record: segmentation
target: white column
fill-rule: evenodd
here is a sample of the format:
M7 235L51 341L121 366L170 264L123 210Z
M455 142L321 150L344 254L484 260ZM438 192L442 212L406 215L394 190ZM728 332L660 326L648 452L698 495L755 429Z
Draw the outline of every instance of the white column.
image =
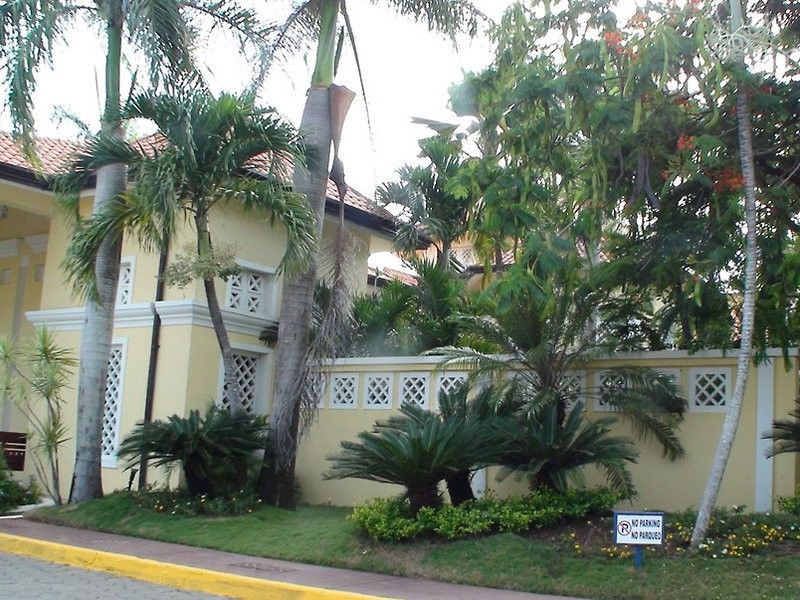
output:
M774 459L766 458L765 453L771 444L769 440L762 439L762 434L771 429L774 417L774 363L771 361L758 365L757 372L756 440L755 473L755 503L754 510L758 512L772 511L773 491L773 475Z

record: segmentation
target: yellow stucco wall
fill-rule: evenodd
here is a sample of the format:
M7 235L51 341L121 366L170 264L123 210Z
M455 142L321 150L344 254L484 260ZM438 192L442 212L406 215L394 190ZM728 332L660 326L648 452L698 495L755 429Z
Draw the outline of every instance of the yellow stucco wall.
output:
M413 359L398 358L394 363L389 359L353 359L337 363L332 373L358 375L358 406L354 408L330 408L330 390L326 391L325 404L320 410L319 419L301 446L298 463L298 474L304 501L312 503L330 502L345 505L376 495L391 495L398 492L395 488L357 480L323 481L321 476L328 468L327 456L337 452L342 439L355 440L357 432L370 429L376 419L384 419L397 412L400 374L412 372L430 372L429 402L434 403L437 376L429 359L415 359L426 364L413 364ZM724 412L700 412L690 409L680 429L680 437L687 451L685 458L672 464L664 460L658 447L651 442L637 444L640 453L639 462L630 468L639 493L631 504L637 508L672 510L682 509L699 504L724 418ZM755 477L757 458L756 440L763 431L757 428L757 405L758 371L754 366L748 381L740 425L719 498L720 505L745 504L752 510L755 505ZM698 356L666 359L661 355L655 359L643 358L595 362L586 372L588 386L597 387L596 376L600 370L621 364L647 366L679 372L679 386L690 399L690 370L720 367L730 369L729 391L736 377L736 357ZM774 418L785 418L793 406L797 381L797 364L794 358L787 372L781 358L776 358L771 374L774 391ZM367 373L393 373L393 410L364 409L365 377ZM793 454L771 459L773 472L772 499L792 493L798 481ZM499 469L491 468L487 479L489 488L499 496L525 493L527 480L514 474L497 481ZM593 469L587 469L585 474L588 485L602 485L603 477ZM631 426L622 422L614 426L614 434L632 436ZM586 415L591 419L615 414L595 411L590 405Z

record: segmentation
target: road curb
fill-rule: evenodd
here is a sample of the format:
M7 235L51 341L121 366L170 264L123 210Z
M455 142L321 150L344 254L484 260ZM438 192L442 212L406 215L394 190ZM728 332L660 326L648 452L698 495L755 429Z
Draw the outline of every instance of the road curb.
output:
M256 578L209 570L147 559L8 534L0 533L0 551L6 552L85 569L93 570L182 589L246 600L389 600L382 597Z

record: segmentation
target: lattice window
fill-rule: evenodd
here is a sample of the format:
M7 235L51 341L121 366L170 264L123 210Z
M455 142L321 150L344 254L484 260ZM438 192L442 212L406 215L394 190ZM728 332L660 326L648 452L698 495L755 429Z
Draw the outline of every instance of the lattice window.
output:
M242 353L236 352L234 356L235 371L234 374L238 384L240 394L240 398L244 409L248 414L253 414L256 410L256 403L258 391L260 359L258 355L250 353ZM224 367L223 365L221 405L229 409L229 389L224 376Z
M583 398L585 394L586 376L585 371L568 371L564 373L565 385L567 393L566 408L567 413L572 410L577 402Z
M467 380L467 374L462 372L455 372L453 373L441 373L438 377L436 398L438 399L439 395L443 392L448 394L461 385L465 384Z
M336 374L331 377L330 396L330 408L357 408L357 384L358 378L357 374Z
M245 269L242 269L239 273L229 277L227 281L225 308L246 314L261 315L267 313L267 296L269 275Z
M731 368L706 368L704 369L691 369L690 374L690 409L697 411L724 411L731 393Z
M116 455L119 443L124 365L124 347L120 344L113 344L111 350L107 372L107 383L104 401L101 446L101 453L103 466L115 467L117 460Z
M612 403L610 402L610 398L616 391L625 389L627 382L625 377L609 371L602 371L597 374L597 379L599 391L598 395L594 398L593 407L595 411L608 412L612 412L616 410Z
M127 305L131 303L132 299L133 275L133 260L123 260L120 264L116 302L117 305Z
M365 398L364 403L366 408L383 409L388 409L392 407L392 392L393 378L391 374L385 374L375 375L371 374L366 376Z
M429 374L405 374L401 376L400 389L400 400L401 404L415 404L424 408L428 408L428 398Z

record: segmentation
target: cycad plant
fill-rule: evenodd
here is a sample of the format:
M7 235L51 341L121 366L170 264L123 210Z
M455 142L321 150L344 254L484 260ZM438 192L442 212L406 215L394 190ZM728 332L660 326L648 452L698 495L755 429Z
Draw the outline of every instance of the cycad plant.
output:
M383 423L377 423L372 430L359 433L357 442L341 441L342 450L339 454L328 457L333 463L325 478L332 479L356 478L404 486L414 515L422 508L438 506L441 502L438 487L440 482L458 473L469 470L484 460L486 432L477 423L453 419L440 419L432 413L413 407L405 407L402 415Z
M267 435L266 416L252 416L242 413L233 414L224 408L212 404L203 416L196 410L191 411L188 417L172 415L165 421L140 422L120 445L118 452L119 457L130 459L129 468L139 464L142 459L147 459L154 466L171 468L178 463L182 469L190 495L206 494L210 496L219 496L241 488L246 482L246 463L253 458L253 452L267 448Z
M796 401L796 407L789 413L792 418L775 420L771 430L763 434L763 439L769 439L773 441L773 445L768 451L767 456L771 457L778 454L787 453L795 453L800 452L800 397Z
M583 484L582 469L587 466L596 466L604 473L611 488L628 498L636 493L627 464L637 462L638 453L630 439L610 435L610 426L616 421L612 417L591 421L584 419L580 402L562 420L557 404L550 404L537 412L529 413L518 419L508 419L504 422L506 435L510 449L503 454L502 462L505 467L527 474L532 491L544 486L565 493L571 483Z

